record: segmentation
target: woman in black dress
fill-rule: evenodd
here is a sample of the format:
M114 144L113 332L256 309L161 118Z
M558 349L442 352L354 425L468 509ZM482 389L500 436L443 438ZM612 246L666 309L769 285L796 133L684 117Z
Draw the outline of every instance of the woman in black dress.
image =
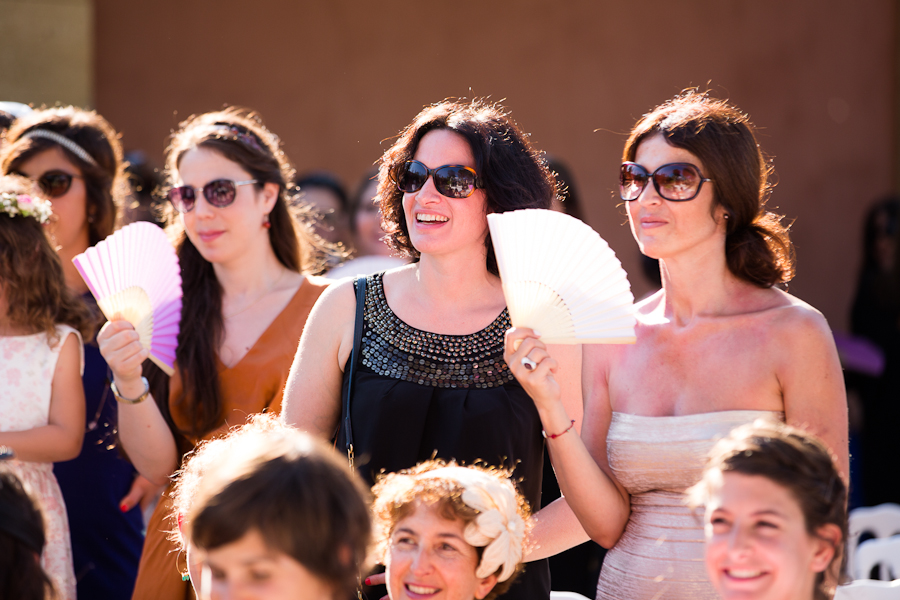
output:
M378 196L391 246L415 262L368 278L364 314L364 327L351 407L356 468L371 485L379 472L395 472L434 457L470 464L476 461L514 468L514 479L531 506L539 507L543 441L537 412L503 360L503 337L510 324L487 226L486 214L528 208L549 208L557 188L544 160L500 106L483 102L444 101L424 109L381 159ZM342 391L347 384L356 310L355 281L346 280L327 289L312 311L292 368L284 398L285 421L327 439L334 437L341 415ZM538 514L530 560L540 559L587 538L569 512L554 504ZM580 347L562 347L559 373L566 402L580 427ZM548 598L550 587L546 560L530 564L505 598Z

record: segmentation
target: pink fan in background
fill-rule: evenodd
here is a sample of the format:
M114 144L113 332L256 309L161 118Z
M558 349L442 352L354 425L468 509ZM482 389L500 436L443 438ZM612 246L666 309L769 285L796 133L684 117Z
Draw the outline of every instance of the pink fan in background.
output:
M181 275L177 256L164 231L152 223L136 222L121 229L73 259L74 264L85 281L107 319L123 319L132 324L140 336L141 344L150 350L150 359L169 375L173 374L182 303Z

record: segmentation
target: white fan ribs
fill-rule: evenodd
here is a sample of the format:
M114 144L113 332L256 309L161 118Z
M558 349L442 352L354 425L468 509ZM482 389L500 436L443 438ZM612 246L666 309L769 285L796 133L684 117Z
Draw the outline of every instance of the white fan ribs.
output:
M568 344L595 343L635 343L635 318L633 312L633 299L626 273L609 245L586 224L565 214L541 209L522 210L488 215L488 221L504 292L512 322L515 326L532 328L540 332L545 343Z

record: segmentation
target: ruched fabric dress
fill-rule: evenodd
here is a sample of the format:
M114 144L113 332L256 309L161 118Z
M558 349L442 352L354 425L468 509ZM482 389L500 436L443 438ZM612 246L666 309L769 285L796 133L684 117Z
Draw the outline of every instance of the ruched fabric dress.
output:
M607 447L610 466L615 476L631 495L631 515L621 538L606 555L598 583L597 600L716 600L720 598L708 580L704 559L703 508L692 510L686 506L684 491L700 480L707 455L716 441L727 435L734 428L760 418L783 421L783 412L740 410L677 416L651 417L614 412L607 437Z
M286 307L274 320L242 359L230 368L219 362L219 381L223 407L223 424L201 438L189 437L185 439L191 447L201 440L221 436L231 427L243 424L255 413L268 412L280 413L284 387L303 328L314 303L330 282L321 277L307 277ZM147 533L132 599L138 600L189 600L195 598L189 581L182 581L182 572L186 571L185 556L168 538L177 525L172 518L171 485L164 493L147 526ZM184 431L190 426L183 401L182 382L177 372L170 380L169 406L176 425Z
M418 330L401 321L388 306L382 286L382 273L367 278L361 359L357 371L351 413L356 466L361 476L371 485L380 472L395 472L432 458L453 459L463 464L481 463L515 468L512 478L535 511L540 507L543 449L540 420L532 400L513 377L502 357L504 333L511 326L506 309L487 328L469 335L442 335ZM547 560L531 562L502 599L548 599L550 584ZM338 433L338 449L344 449L344 429ZM344 394L349 380L349 363L344 372Z

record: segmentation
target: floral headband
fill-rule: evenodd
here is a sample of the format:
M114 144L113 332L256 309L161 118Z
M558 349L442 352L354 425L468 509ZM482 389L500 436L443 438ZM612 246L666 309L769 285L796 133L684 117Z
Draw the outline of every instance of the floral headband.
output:
M49 201L38 198L25 194L17 194L8 192L0 193L0 211L5 213L12 217L20 215L24 217L34 217L39 223L44 224L48 222L52 214L51 205Z
M463 503L479 512L475 520L467 525L464 534L465 541L475 547L484 547L482 558L476 572L476 577L485 578L503 567L497 581L504 582L513 575L517 566L522 561L525 523L518 511L518 503L515 489L509 480L500 480L480 470L457 466L451 466L417 474L416 479L446 479L458 484L463 490L461 497Z

